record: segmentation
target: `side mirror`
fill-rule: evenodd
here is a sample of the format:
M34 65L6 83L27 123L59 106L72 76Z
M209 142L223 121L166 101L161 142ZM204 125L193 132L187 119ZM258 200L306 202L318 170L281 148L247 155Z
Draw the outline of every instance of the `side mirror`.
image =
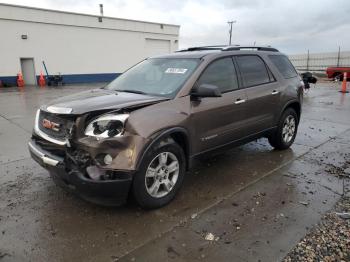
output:
M222 96L220 91L218 87L214 85L206 84L201 84L201 85L195 88L194 89L191 93L191 96L195 98L208 97L220 97Z

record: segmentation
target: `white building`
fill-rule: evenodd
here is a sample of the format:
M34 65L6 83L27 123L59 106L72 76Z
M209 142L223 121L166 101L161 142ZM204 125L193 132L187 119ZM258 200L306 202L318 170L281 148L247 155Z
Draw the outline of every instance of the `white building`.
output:
M61 74L65 83L78 83L110 81L129 67L143 59L153 55L172 52L178 49L179 25L172 25L124 19L66 12L6 4L0 4L0 81L11 83L15 83L17 73L22 72L26 84L36 84L37 78L41 71L45 74L44 61L50 75Z

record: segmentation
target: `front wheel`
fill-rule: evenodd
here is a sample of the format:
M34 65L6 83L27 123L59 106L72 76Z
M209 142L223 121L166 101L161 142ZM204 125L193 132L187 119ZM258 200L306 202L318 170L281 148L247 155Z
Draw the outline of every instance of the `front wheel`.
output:
M289 148L293 143L295 139L297 133L298 123L298 118L297 114L293 108L287 108L283 113L280 119L277 129L268 139L271 146L277 149L282 150Z
M151 148L147 153L140 166L139 170L135 175L133 182L133 194L135 199L140 206L147 209L158 208L167 204L173 199L180 188L185 174L185 156L181 147L171 138L167 138Z

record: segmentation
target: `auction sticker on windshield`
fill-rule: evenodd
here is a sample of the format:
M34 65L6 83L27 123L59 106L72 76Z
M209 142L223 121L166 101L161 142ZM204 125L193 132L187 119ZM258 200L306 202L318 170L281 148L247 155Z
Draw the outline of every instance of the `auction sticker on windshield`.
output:
M182 68L167 68L165 72L165 73L180 74L185 74L188 69Z

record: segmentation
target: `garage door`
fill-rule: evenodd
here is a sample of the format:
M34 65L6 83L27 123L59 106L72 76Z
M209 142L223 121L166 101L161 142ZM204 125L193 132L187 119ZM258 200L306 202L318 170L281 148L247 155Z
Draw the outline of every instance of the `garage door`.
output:
M170 40L152 39L146 39L146 55L147 57L155 55L164 54L170 53Z

